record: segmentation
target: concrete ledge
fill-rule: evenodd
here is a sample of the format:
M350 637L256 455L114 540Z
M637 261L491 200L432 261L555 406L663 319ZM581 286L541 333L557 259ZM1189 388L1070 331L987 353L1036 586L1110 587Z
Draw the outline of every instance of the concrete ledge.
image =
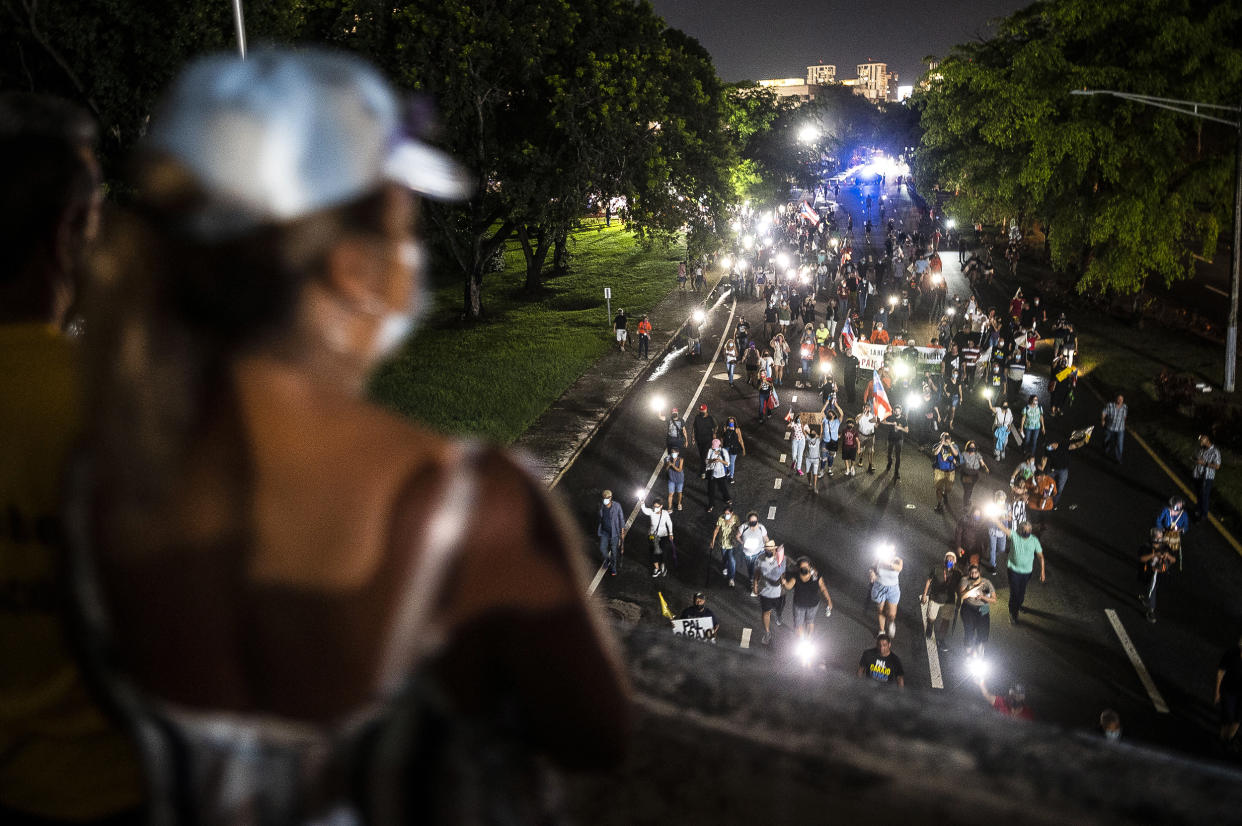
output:
M566 792L573 821L592 824L683 823L891 823L898 822L1003 824L1233 823L1242 811L1242 775L1229 769L1057 727L1000 717L978 699L914 689L884 690L846 675L815 672L773 659L765 652L713 647L648 630L634 629L620 632L637 693L638 719L632 751L624 767L605 776L569 777Z

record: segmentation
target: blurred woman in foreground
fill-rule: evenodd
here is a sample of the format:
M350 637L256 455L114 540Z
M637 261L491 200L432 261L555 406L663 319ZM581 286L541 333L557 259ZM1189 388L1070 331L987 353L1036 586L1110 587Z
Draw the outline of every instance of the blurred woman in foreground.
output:
M154 816L167 822L280 822L341 817L343 822L446 818L457 823L488 819L488 799L520 813L522 797L504 785L503 742L587 767L613 762L622 750L628 715L624 678L587 596L567 517L530 477L499 451L445 440L365 402L367 373L402 342L424 309L416 193L460 198L467 186L450 161L415 139L391 89L369 66L351 57L309 50L198 60L177 80L156 117L135 168L135 209L116 218L98 263L94 431L75 486L82 601L96 655L108 654L105 682L139 726L153 785Z

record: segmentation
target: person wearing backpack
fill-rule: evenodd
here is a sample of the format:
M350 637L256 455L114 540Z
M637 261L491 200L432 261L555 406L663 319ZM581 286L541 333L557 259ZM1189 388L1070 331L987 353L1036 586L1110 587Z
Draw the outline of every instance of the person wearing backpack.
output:
M673 408L666 429L666 449L671 450L683 450L689 440L685 424L677 408Z

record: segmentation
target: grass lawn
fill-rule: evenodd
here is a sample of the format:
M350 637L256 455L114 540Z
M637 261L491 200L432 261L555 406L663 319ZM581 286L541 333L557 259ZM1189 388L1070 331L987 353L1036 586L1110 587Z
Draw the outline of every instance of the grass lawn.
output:
M1151 323L1141 327L1107 316L1077 317L1081 357L1078 362L1097 390L1110 399L1120 389L1130 409L1129 424L1188 485L1200 429L1191 418L1156 399L1155 378L1163 369L1194 376L1213 385L1219 395L1225 354L1221 346L1180 331L1168 330ZM1223 461L1212 492L1213 511L1233 532L1242 528L1242 456L1221 445ZM1079 392L1079 403L1102 406L1090 392ZM1126 451L1141 450L1138 444L1127 442Z
M524 293L524 260L516 239L505 246L505 271L486 275L483 289L484 321L476 323L461 322L463 283L449 275L434 282L435 308L420 331L396 358L379 370L371 384L372 397L385 406L445 433L470 434L505 444L514 440L613 344L603 291L605 286L612 287L612 312L623 306L634 323L642 312L649 312L675 285L676 262L685 254L682 247L645 250L617 223L606 229L601 221L592 221L570 238L570 273L546 281L544 291L535 297Z

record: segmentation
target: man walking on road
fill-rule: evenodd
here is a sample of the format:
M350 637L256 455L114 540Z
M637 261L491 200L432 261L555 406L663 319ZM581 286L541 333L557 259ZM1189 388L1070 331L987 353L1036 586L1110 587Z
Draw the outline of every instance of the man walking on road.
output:
M600 506L597 533L599 540L601 555L610 575L615 576L620 566L625 532L625 518L620 505L613 501L612 491L607 489L602 492L602 502Z
M762 642L765 646L770 644L772 636L771 629L772 615L775 611L777 625L781 624L780 618L785 600L783 582L785 575L786 564L782 554L777 554L777 544L770 538L765 541L764 552L756 562L751 592L759 597L764 631Z
M705 479L708 473L707 456L712 444L717 428L715 418L709 415L707 404L702 404L692 423L691 431L694 443L698 449L701 462L701 469L700 478Z
M1199 436L1199 447L1196 453L1193 475L1196 496L1198 500L1196 510L1194 515L1196 519L1206 519L1209 512L1209 502L1216 472L1221 467L1221 451L1215 446L1211 435L1205 433Z
M714 511L715 500L717 496L727 505L733 504L728 479L728 471L731 461L729 452L723 448L721 440L714 438L705 458L705 465L707 472L707 492L708 496L707 513Z
M650 508L644 502L640 502L642 512L650 518L650 528L649 535L653 568L652 577L667 576L666 553L673 553L674 532L671 516L668 512L663 510L662 503L657 499Z
M1033 572L1034 560L1038 558L1040 570L1039 579L1041 583L1045 582L1045 563L1041 544L1038 538L1032 535L1030 522L1024 521L1018 524L1018 529L1009 531L1008 535L1010 546L1007 563L1007 570L1010 593L1009 598L1009 612L1012 624L1016 625L1020 624L1019 614L1023 605L1026 589ZM999 517L992 520L995 527L1004 530L1004 525Z
M1105 428L1104 452L1118 464L1122 463L1122 457L1128 409L1122 394L1118 394L1113 402L1108 403L1101 413L1101 426Z
M882 685L904 687L904 669L898 656L892 652L891 639L887 633L879 633L876 639L876 646L863 652L859 662L857 673L859 677L866 677Z
M964 630L965 655L982 657L990 635L990 606L997 601L996 593L990 581L981 577L979 564L970 564L968 576L959 583L959 592L961 603L960 614Z

